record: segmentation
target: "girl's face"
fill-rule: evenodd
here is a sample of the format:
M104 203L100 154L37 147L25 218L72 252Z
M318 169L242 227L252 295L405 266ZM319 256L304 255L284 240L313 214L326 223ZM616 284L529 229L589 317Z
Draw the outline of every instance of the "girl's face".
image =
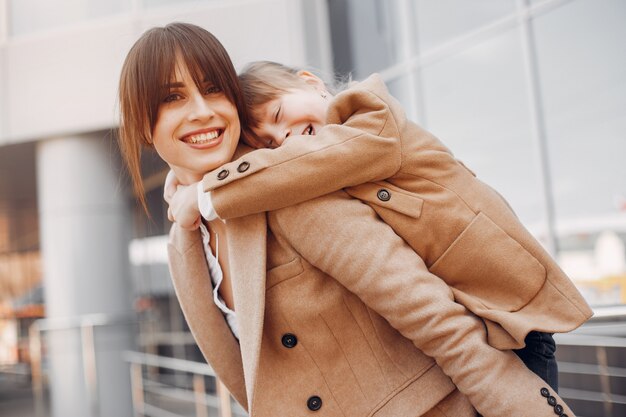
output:
M159 107L157 119L152 135L152 139L157 152L169 165L181 183L189 184L200 180L205 173L222 165L231 160L240 137L240 123L236 106L230 102L223 92L209 82L202 85L198 90L187 68L179 62L170 86L170 91Z
M314 135L325 125L329 103L327 91L305 84L302 88L292 89L277 98L263 105L259 112L262 116L260 126L252 131L269 147L278 147L291 135Z

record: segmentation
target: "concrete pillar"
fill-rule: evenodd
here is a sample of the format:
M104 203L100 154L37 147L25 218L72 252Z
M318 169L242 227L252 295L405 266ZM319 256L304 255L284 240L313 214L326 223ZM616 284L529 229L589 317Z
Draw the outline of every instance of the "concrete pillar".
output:
M38 198L46 309L47 317L54 320L91 314L116 315L131 314L130 285L127 250L129 235L130 214L124 199L118 159L108 132L46 140L37 144L37 164ZM114 417L132 415L130 386L128 365L122 361L121 352L132 347L132 325L94 327L96 374L85 366L85 339L81 340L81 329L51 330L45 332L48 348L52 417Z

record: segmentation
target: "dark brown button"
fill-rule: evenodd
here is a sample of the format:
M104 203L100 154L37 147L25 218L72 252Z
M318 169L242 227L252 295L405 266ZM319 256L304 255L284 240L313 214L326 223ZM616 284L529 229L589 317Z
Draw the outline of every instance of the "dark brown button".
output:
M381 189L377 192L377 196L379 200L384 201L389 201L391 197L391 195L389 191L385 189Z
M287 348L292 348L296 346L298 342L297 338L294 334L288 333L287 333L282 336L281 341L283 345Z
M557 403L557 401L555 397L553 396L549 396L547 399L548 404L551 406L555 406Z
M554 406L554 413L560 417L563 412L563 407L560 405L558 404Z
M318 411L322 406L322 401L320 397L318 396L312 396L308 399L307 403L307 407L312 411Z
M222 169L217 175L217 179L219 180L223 180L228 177L229 173L230 172L226 169Z
M250 165L248 162L244 161L245 162L240 163L237 169L238 172L242 173L248 170L250 166Z
M542 396L547 398L548 397L550 396L550 393L548 389L544 387L542 388L541 388L540 392Z

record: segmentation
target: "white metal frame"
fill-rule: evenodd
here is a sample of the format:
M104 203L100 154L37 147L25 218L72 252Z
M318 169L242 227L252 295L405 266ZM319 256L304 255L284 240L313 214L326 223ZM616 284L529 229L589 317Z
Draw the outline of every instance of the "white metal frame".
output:
M136 322L136 318L125 315L93 314L73 317L38 319L29 327L29 349L31 364L32 385L35 403L35 417L41 417L45 416L44 382L42 352L42 333L64 330L79 330L81 337L81 347L83 366L83 376L87 394L90 412L89 417L100 417L100 404L98 392L98 373L96 361L95 328L104 326L129 325Z
M131 384L134 414L137 417L179 417L179 416L147 402L145 396L146 392L153 394L174 397L181 400L195 403L195 416L200 417L209 417L207 407L217 409L220 417L246 416L245 411L238 406L233 410L230 392L218 378L209 364L136 352L125 352L124 359L130 363ZM163 368L191 374L193 379L193 391L183 390L167 391L149 387L144 376L143 367L147 368ZM206 394L205 380L206 376L215 378L217 392L213 394Z

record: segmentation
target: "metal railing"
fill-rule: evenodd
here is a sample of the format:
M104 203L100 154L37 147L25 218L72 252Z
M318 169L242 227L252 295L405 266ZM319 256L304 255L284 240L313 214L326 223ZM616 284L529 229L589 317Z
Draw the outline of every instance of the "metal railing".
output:
M593 417L614 417L626 410L626 318L623 309L607 314L601 314L573 333L554 335L559 347L557 355L561 380L560 395L571 403L578 416ZM187 417L191 415L198 417L217 416L222 417L247 416L245 410L232 399L229 392L216 376L212 368L205 363L130 351L125 351L122 358L129 364L132 395L132 406L135 417ZM98 394L98 371L96 363L95 331L96 327L135 323L137 318L126 316L111 316L99 314L71 318L38 320L30 327L30 350L32 383L35 402L35 417L45 416L44 381L42 358L42 334L46 332L71 329L80 330L83 376L90 409L90 417L100 417L100 400ZM184 383L169 384L161 381L168 372L176 377L183 376ZM168 398L161 404L178 405L169 409L158 404L158 398ZM577 406L587 410L576 411Z
M559 367L560 381L559 393L562 398L572 402L573 408L577 415L584 415L588 417L612 417L620 415L626 408L626 395L621 394L626 391L626 336L626 324L623 317L618 321L606 321L606 317L599 317L573 333L554 335L558 348L557 354ZM576 405L585 409L577 412Z
M179 417L181 415L147 402L146 395L165 397L180 402L188 403L195 406L195 417L209 417L209 407L217 410L219 417L247 416L245 411L231 400L231 396L228 390L218 378L213 370L208 364L180 359L160 356L137 352L125 352L124 357L130 365L132 397L134 414L137 417ZM192 390L169 386L145 377L144 373L149 376L149 368L160 368L189 374L192 378ZM215 381L216 393L207 393L205 380L208 376Z
M96 360L95 327L122 325L128 325L136 322L136 318L126 315L91 314L87 315L72 317L38 319L29 327L29 348L31 368L32 387L35 405L35 417L41 417L45 415L46 402L44 396L44 382L42 352L42 335L44 332L80 329L82 359L83 365L83 379L86 389L91 417L100 417L100 404L98 390L98 372Z

